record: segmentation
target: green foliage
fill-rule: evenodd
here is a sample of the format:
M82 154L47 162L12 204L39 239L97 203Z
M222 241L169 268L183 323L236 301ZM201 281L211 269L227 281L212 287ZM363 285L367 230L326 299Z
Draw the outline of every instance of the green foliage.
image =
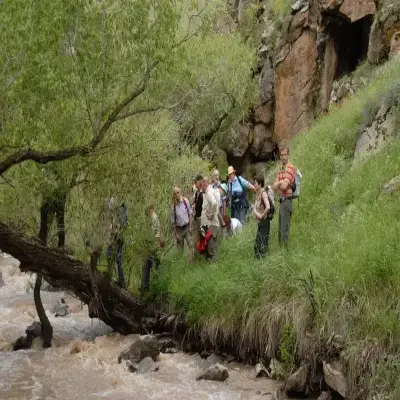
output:
M168 217L172 185L179 184L190 197L193 177L198 173L207 173L210 166L199 158L182 138L193 126L199 137L207 132L222 113L240 113L247 105L251 82L250 69L253 62L253 50L236 34L223 34L215 30L218 18L229 19L224 2L160 0L126 1L45 0L38 2L4 0L0 8L0 32L2 43L0 50L0 137L1 161L20 149L29 148L42 151L50 151L86 145L97 138L108 118L120 103L136 92L119 114L120 119L112 123L94 153L87 157L74 157L62 162L43 165L26 162L10 169L5 176L10 185L3 181L0 187L0 218L31 235L36 235L39 229L39 209L45 198L56 196L60 190L68 193L66 221L67 247L75 256L85 259L94 248L108 244L108 228L103 219L104 198L111 195L127 204L130 224L125 234L124 266L131 279L131 288L138 288L144 258L148 251L148 242L154 240L151 224L144 212L147 205L154 204L161 221L165 240L169 239ZM54 223L50 232L50 244L55 245L56 228ZM230 106L232 97L236 107ZM121 118L131 113L130 118Z
M398 60L394 60L376 71L371 79L371 84L356 96L346 100L342 108L332 110L330 115L319 118L307 134L296 137L291 150L292 161L303 173L302 195L299 202L294 203L290 249L287 253L281 251L277 242L277 217L271 222L270 253L265 261L254 261L253 246L256 228L254 222L247 223L241 236L223 241L221 246L218 263L214 265L203 264L187 265L186 261L172 255L164 260L163 266L155 283L154 292L168 292L171 307L186 310L191 322L200 325L206 336L232 338L239 346L252 346L270 357L280 356L289 369L294 360L318 357L326 351L325 346L332 334L344 337L351 388L357 390L363 388L374 394L381 386L394 400L398 391L394 383L399 361L400 326L399 319L400 261L399 242L400 198L398 194L387 196L381 194L381 186L400 174L400 142L395 140L359 165L353 165L353 157L365 106L371 102L381 102L400 83L400 66Z

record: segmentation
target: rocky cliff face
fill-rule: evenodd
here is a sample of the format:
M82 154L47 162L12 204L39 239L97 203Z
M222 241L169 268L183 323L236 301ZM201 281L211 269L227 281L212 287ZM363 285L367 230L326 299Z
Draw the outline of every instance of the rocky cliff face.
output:
M228 162L233 164L239 171L254 175L263 173L267 161L273 159L278 145L289 141L296 135L307 130L315 117L328 110L333 97L337 97L338 88L334 86L334 82L341 77L354 71L361 62L365 61L374 65L384 62L391 53L400 51L400 1L393 0L297 0L292 3L290 15L285 16L280 28L276 27L273 11L269 9L268 0L260 1L258 12L263 20L265 27L259 52L260 59L259 78L259 103L253 106L246 117L233 128L223 149L226 153ZM243 10L245 2L239 2L239 9Z

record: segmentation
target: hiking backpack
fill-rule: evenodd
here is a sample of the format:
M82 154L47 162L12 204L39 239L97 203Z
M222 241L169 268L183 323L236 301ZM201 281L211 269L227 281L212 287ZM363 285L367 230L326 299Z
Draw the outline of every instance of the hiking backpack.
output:
M292 186L292 193L293 191L292 197L295 198L299 198L301 189L301 185L302 175L300 171L295 166L295 177Z
M273 191L271 186L267 186L265 192L267 195L267 196L269 203L270 208L268 212L267 217L270 220L272 220L274 216L275 212L275 203Z

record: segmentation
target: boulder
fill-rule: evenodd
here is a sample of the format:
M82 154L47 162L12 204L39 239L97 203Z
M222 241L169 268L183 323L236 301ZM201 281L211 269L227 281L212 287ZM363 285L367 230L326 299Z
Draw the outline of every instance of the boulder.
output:
M228 154L234 157L243 157L244 153L245 153L249 146L251 128L251 124L242 122L239 122L235 127L231 129L230 134L226 137L225 149Z
M302 365L299 369L288 377L285 383L285 389L286 393L306 394L307 390L308 383L309 377L309 372L310 370L309 365Z
M26 328L26 335L28 339L29 340L30 340L36 337L40 337L42 333L41 324L39 321L34 321L31 325Z
M5 284L2 276L2 272L0 270L0 288L4 286Z
M157 338L152 335L146 335L139 338L128 348L120 353L118 357L118 363L120 363L124 360L129 360L132 365L137 364L145 358L150 357L154 362L160 353Z
M220 381L222 382L229 378L229 374L228 369L224 366L220 364L215 364L205 369L196 379L197 380L203 380Z
M394 0L383 0L381 3L382 6L379 13L376 13L373 25L372 26L369 40L368 55L368 61L372 64L380 64L388 58L391 46L391 41L396 32L400 31L400 3Z
M382 193L385 194L393 194L399 192L400 192L400 175L398 176L397 176L391 180L386 184L382 187Z
M251 153L254 156L259 160L266 160L271 158L273 152L275 147L275 145L272 138L273 134L272 127L267 126L263 124L256 124L252 130L253 134L253 139L250 147Z
M30 341L26 336L22 336L17 339L13 346L13 351L23 350L28 349L30 349L32 345L32 338Z
M348 392L348 385L346 380L342 372L340 362L335 362L331 363L323 362L323 366L324 378L327 385L332 389L338 393L345 398Z
M269 377L269 374L266 368L263 363L259 362L261 363L256 364L255 368L254 369L254 376L255 378L262 377Z
M391 40L390 51L390 56L393 56L400 53L400 30L393 35L393 36Z
M317 400L332 400L332 396L330 391L323 391L320 396L319 396Z

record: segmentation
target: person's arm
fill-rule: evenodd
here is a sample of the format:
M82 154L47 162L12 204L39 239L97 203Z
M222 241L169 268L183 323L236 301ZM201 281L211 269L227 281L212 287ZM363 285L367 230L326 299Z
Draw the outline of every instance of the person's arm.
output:
M264 203L265 207L265 209L263 213L259 213L259 219L261 220L265 218L268 213L270 209L270 206L267 194L264 191L262 194L262 198L261 198Z
M279 179L279 174L277 174L275 181L271 186L274 191L276 191L280 189L280 185L281 181Z
M225 223L222 215L220 211L218 209L218 218L221 226L224 227L225 227Z

